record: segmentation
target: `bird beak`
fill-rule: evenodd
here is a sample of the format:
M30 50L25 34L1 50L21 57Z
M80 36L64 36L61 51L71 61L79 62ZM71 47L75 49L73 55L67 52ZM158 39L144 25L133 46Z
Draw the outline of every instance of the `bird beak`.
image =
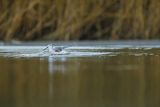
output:
M48 50L48 45L47 47L43 49L44 52L47 48Z

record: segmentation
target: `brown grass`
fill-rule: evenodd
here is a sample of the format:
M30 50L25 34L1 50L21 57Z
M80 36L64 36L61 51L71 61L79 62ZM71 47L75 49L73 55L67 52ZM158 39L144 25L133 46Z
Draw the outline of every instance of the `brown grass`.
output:
M13 39L26 40L44 39L59 40L72 40L95 39L146 39L159 38L160 32L160 0L0 0L0 40L9 40Z

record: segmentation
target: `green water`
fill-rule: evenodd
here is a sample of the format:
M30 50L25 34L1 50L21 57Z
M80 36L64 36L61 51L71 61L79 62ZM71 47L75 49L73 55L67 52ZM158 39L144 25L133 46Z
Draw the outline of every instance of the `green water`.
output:
M59 57L58 59L50 58L24 58L4 57L0 56L0 107L160 107L160 60L159 49L153 49L145 51L140 49L136 50L129 50L125 49L123 50L116 50L120 54L98 56L82 57Z
M77 44L77 42L61 43L58 45L69 46L73 46L68 48L70 53L66 55L58 55L54 57L45 56L39 56L35 53L42 50L48 43L41 43L41 45L35 43L21 44L17 44L10 48L14 44L1 44L0 49L0 107L159 107L160 105L160 41L150 41L152 42L144 41L145 42L137 41L129 41L125 42L81 42ZM37 47L33 47L36 45Z

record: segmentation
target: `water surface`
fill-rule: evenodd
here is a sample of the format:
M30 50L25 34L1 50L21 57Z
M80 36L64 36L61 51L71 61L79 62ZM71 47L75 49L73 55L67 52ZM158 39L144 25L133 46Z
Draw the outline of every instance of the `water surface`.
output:
M36 54L39 52L49 43L42 43L30 44L28 47L28 44L5 44L0 46L0 68L1 66L0 75L0 106L5 107L160 107L160 82L160 44L156 42L132 43L124 42L116 43L118 42L108 43L96 43L74 43L72 46L71 43L66 44L69 46L68 51L70 51L70 55L64 55L48 56L48 54L42 55ZM54 43L57 45L65 45L62 43Z

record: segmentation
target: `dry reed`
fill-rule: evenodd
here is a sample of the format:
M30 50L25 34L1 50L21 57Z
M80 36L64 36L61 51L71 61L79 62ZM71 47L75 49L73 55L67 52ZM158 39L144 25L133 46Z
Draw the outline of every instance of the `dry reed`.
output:
M160 19L160 0L0 0L0 40L9 40L13 39L26 40L45 39L58 40L74 40L95 39L145 39L160 38L160 25L159 27Z

